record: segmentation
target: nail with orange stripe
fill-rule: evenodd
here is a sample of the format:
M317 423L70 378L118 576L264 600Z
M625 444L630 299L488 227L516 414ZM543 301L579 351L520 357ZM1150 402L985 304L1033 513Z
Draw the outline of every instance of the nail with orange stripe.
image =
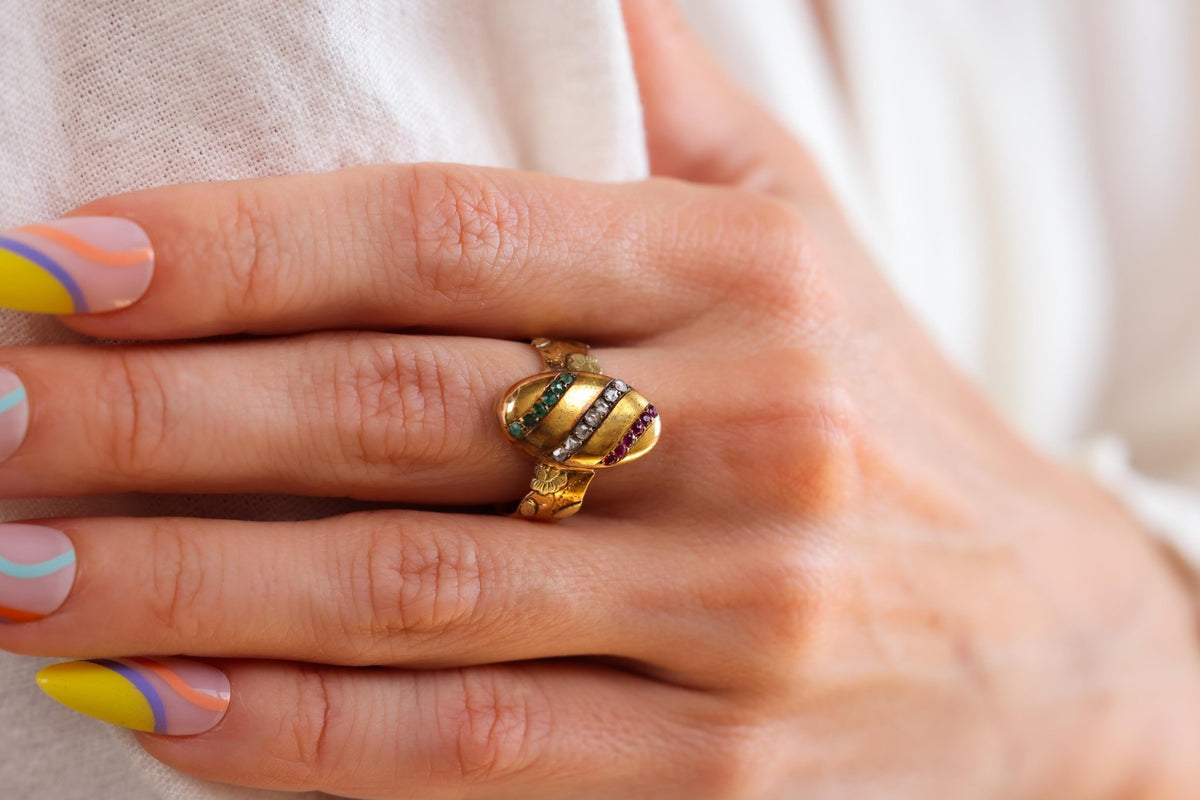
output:
M148 288L153 274L154 256L149 238L140 226L126 219L111 217L68 217L48 223L31 225L0 232L0 307L23 311L54 314L79 314L107 312L127 307L138 300Z
M50 696L72 709L109 723L140 731L177 736L198 734L211 729L224 717L230 703L230 684L223 672L207 664L181 658L119 658L60 663L41 670L37 676L38 685Z
M75 552L71 540L60 531L39 525L9 523L0 525L0 623L16 623L37 621L59 608L68 596L75 577Z

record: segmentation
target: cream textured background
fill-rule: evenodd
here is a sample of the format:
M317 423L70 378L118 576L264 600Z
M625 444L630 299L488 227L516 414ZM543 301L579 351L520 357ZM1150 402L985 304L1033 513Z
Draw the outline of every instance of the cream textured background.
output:
M902 294L961 366L976 378L1015 424L1051 452L1080 454L1200 562L1200 507L1187 484L1200 485L1200 315L1196 315L1198 211L1196 21L1187 1L1093 3L1034 0L834 0L832 53L802 0L688 0L687 10L733 71L809 143ZM605 0L376 0L255 3L227 0L5 0L0 39L0 227L51 217L99 195L175 182L327 170L371 162L445 160L520 167L600 180L637 179L646 169L636 90L617 6ZM40 696L31 681L37 662L0 654L0 786L5 799L121 797L136 800L259 796L188 780L150 761L127 735L72 714ZM197 514L248 519L313 517L336 512L333 502L287 498L132 498L0 503L0 519L57 514ZM0 312L0 344L65 342L70 338L54 321ZM1156 487L1128 471L1127 452L1146 470L1177 485Z

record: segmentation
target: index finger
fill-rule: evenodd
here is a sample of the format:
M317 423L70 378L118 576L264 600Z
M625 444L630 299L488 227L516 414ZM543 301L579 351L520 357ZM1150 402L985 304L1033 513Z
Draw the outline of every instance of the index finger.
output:
M711 267L746 261L745 248L728 235L731 207L740 219L761 213L767 202L745 195L732 202L729 191L660 181L621 185L591 183L516 171L429 164L361 167L334 173L164 187L97 200L58 222L26 228L0 241L0 305L70 315L69 326L105 338L168 339L247 333L281 333L345 327L441 331L510 338L561 334L586 335L597 341L634 339L666 330L694 316L724 293L722 271ZM142 258L132 266L116 261Z

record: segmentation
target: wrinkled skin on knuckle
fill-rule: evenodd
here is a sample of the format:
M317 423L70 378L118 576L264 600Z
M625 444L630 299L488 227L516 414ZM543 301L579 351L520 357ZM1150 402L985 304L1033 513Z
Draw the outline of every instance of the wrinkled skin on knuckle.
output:
M265 195L251 181L236 185L211 211L216 233L210 244L214 252L196 255L205 258L197 263L213 264L223 268L221 295L226 303L225 313L234 320L257 310L286 306L286 297L300 291L300 284L307 277L295 271L284 280L281 268L281 254L285 247L279 237L288 235L283 228L298 230L311 227L293 223L288 226L278 226L274 217L274 198Z
M446 673L437 681L432 700L434 704L435 770L443 781L470 786L513 779L535 766L552 733L552 719L548 700L535 681L502 677L498 668L459 669L457 675Z
M158 623L160 635L182 647L192 646L219 631L222 614L221 590L222 578L220 547L204 547L185 532L182 520L163 519L156 522L150 532L147 551L150 563L150 579L146 587L145 608L148 615Z
M424 640L460 635L467 626L474 630L484 626L488 620L480 618L479 610L489 598L485 595L495 579L490 577L493 567L476 543L468 537L413 529L401 532L394 529L374 530L369 537L364 557L349 578L351 601L348 605L354 618L345 623L355 634L364 634L380 648L384 657L394 652L396 660L413 653Z
M291 687L290 697L281 697L279 707L287 711L278 716L279 728L276 736L267 737L262 769L278 776L288 784L302 790L315 790L333 784L346 769L339 744L344 741L342 726L337 724L337 708L355 714L355 709L342 703L336 682L330 681L320 666L302 666L295 680L285 685Z
M452 307L475 307L496 303L519 289L522 266L528 254L538 246L546 227L544 207L512 186L502 184L485 170L466 166L413 165L409 183L408 226L414 252L414 272L418 282L417 290Z
M483 397L483 378L463 354L450 347L396 337L363 336L352 339L337 358L332 372L333 414L336 423L339 452L332 454L347 464L371 467L387 466L408 475L440 464L464 447L471 430L469 421L480 407L489 407L493 399Z
M88 428L95 451L112 470L130 479L137 480L151 477L171 460L163 457L170 452L173 437L184 421L172 405L166 371L171 369L169 360L114 349L104 365L94 391L106 401L95 406L99 413L95 424Z

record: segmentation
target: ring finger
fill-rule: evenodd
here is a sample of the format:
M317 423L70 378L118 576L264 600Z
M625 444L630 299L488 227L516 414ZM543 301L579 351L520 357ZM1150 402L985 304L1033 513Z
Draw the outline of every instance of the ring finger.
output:
M249 523L220 520L160 519L83 519L0 526L0 602L5 617L21 624L0 625L0 648L28 654L102 658L136 654L278 659L360 666L448 667L583 655L619 658L693 684L728 656L695 646L698 641L754 638L731 621L728 631L718 630L703 612L688 612L675 599L704 594L717 603L726 563L647 539L622 524L560 527L553 532L519 519L409 511L379 511L303 523Z

